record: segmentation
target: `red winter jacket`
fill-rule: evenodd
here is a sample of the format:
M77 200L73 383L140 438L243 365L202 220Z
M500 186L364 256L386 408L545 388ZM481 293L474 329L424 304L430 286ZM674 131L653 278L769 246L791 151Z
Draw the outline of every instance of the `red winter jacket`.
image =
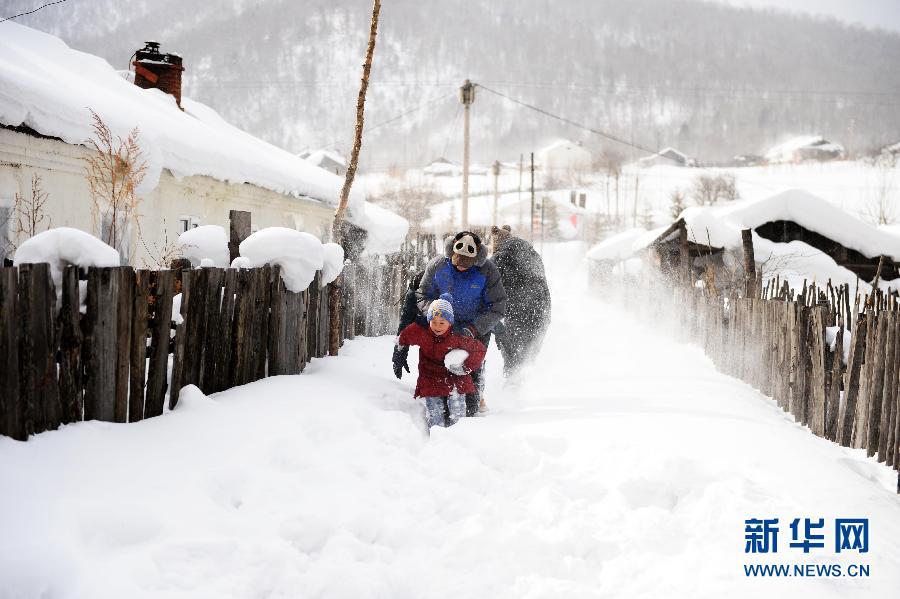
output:
M454 349L462 349L468 352L469 356L464 362L465 367L472 371L476 370L481 364L485 356L486 348L482 343L474 339L457 334L450 330L443 336L436 336L429 328L413 322L401 331L399 338L399 345L416 345L420 347L418 368L419 372L415 393L415 397L439 397L448 396L455 387L458 393L463 394L475 392L475 388L470 375L457 376L448 371L444 364L445 354Z

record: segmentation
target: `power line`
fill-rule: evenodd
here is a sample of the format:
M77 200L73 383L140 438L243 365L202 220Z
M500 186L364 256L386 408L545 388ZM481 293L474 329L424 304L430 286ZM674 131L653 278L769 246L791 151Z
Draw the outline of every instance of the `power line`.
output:
M369 133L413 113L447 98L452 97L452 94L442 94L414 107L370 127L366 126L364 129L366 133ZM340 140L333 140L333 141L323 146L325 148L334 147Z
M503 93L484 86L480 83L476 83L477 86L487 91L514 103L535 111L546 116L560 121L570 125L593 133L610 140L651 154L655 154L656 150L645 147L615 135L577 122L567 118L550 112L544 109L512 97Z
M57 0L43 5L36 8L32 10L1 19L0 18L0 23L13 19L24 16L32 14L42 9L53 5L62 3L68 0Z

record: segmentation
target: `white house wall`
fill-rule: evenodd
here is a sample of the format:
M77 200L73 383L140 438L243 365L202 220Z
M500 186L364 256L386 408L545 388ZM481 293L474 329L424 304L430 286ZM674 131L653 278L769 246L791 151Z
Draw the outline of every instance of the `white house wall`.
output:
M130 240L130 263L137 267L155 266L165 251L178 237L181 216L192 219L194 224L215 224L228 228L229 210L250 210L254 229L274 226L283 226L308 232L324 240L328 239L333 212L331 208L315 200L294 198L247 184L230 184L204 176L193 176L178 180L165 170L158 186L139 203L137 225L132 225ZM56 140L36 137L0 128L0 205L11 205L17 192L24 197L30 197L32 174L40 176L43 191L48 194L46 213L53 227L68 226L98 235L98 226L91 212L91 201L85 176L84 158L88 149Z

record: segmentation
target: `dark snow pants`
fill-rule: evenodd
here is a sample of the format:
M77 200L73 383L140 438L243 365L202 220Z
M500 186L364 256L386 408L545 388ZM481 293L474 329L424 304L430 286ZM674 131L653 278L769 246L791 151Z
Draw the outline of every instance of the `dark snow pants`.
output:
M504 361L504 375L509 376L536 357L540 350L547 327L545 323L541 322L536 325L511 322L507 318L502 335L498 333L497 342Z

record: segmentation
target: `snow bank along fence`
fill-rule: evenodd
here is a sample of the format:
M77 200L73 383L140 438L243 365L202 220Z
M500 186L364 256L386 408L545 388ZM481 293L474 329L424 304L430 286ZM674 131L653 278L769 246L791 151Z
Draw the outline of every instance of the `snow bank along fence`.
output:
M852 293L849 285L806 285L798 292L776 278L763 285L759 275L748 278L744 291L725 297L692 286L673 284L673 279L653 276L637 279L614 290L624 304L650 322L661 322L678 336L703 348L719 370L747 382L771 398L783 409L815 434L848 447L866 449L867 455L900 471L900 299L896 293L885 293L878 289L868 296Z
M207 268L153 271L121 267L88 269L83 281L76 266L65 267L59 291L54 288L48 263L0 268L0 433L20 440L66 423L92 419L115 422L133 422L162 414L166 403L174 409L181 388L192 383L208 394L274 375L300 373L311 358L326 356L328 346L328 286L319 286L320 271L305 292L287 292L277 266L248 269ZM400 253L362 259L345 267L342 277L342 340L361 335L395 334L398 312L410 273L422 267L435 242L422 237L408 242ZM173 298L181 292L180 317L173 313ZM87 297L83 313L79 298Z

